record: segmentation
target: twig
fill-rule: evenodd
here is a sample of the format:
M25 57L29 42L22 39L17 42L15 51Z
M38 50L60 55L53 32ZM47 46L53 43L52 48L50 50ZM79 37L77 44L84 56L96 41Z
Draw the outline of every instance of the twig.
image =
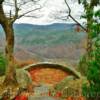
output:
M28 14L37 10L41 9L41 7L34 9L26 12L19 16L18 16L17 20L18 19Z
M66 0L64 0L66 5L67 5L69 12L68 11L68 16L75 22L86 32L87 32L87 29L78 22L71 14L71 9Z

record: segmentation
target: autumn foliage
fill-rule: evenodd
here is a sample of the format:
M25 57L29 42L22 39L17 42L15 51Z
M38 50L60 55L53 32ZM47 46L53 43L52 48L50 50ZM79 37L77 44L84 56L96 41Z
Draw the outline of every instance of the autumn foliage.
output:
M29 71L32 77L33 81L35 81L37 84L42 82L43 83L52 84L52 85L56 84L62 80L67 76L69 75L69 74L59 69L51 68L32 68L34 69Z

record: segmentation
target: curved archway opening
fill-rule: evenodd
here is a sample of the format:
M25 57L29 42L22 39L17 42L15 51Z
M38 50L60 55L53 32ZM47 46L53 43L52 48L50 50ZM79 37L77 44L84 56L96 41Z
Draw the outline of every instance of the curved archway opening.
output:
M69 76L74 76L75 78L79 78L72 70L62 65L57 64L43 63L39 63L41 64L31 65L27 68L26 69L30 74L32 78L32 80L38 84L41 84L42 83L54 85L58 83L64 79L65 78Z

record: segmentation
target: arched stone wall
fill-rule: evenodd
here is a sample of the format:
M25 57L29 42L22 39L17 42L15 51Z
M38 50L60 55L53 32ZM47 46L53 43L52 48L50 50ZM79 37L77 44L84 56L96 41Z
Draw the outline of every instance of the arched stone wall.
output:
M23 68L28 71L33 69L36 68L42 68L40 67L45 68L52 68L59 69L65 72L70 74L71 75L76 77L77 78L81 78L81 74L73 68L69 67L66 65L67 66L55 63L47 62L40 62L42 63L32 64L25 67Z

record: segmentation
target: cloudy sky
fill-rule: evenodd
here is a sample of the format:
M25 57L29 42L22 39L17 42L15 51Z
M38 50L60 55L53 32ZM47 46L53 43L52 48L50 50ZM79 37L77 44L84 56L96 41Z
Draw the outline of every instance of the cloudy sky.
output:
M41 0L43 1L39 2L43 8L30 14L31 16L33 15L38 16L38 18L24 17L16 21L16 23L23 23L38 24L45 24L58 23L67 22L65 23L73 22L69 17L69 19L66 17L63 16L67 16L67 13L62 13L64 12L68 12L68 9L64 2L64 0ZM76 0L68 0L68 3L72 10L72 16L78 20L79 21L83 22L84 21L80 19L80 15L84 12L82 5L79 5ZM31 9L33 6L31 5L29 6L23 10L22 10L23 12L27 10L27 9ZM10 9L12 8L7 6L5 7L4 8L9 11L9 9ZM63 18L64 20L60 20L62 19L57 17L61 17L60 16L65 17ZM66 18L68 20L65 20ZM59 16L56 16L57 15Z

